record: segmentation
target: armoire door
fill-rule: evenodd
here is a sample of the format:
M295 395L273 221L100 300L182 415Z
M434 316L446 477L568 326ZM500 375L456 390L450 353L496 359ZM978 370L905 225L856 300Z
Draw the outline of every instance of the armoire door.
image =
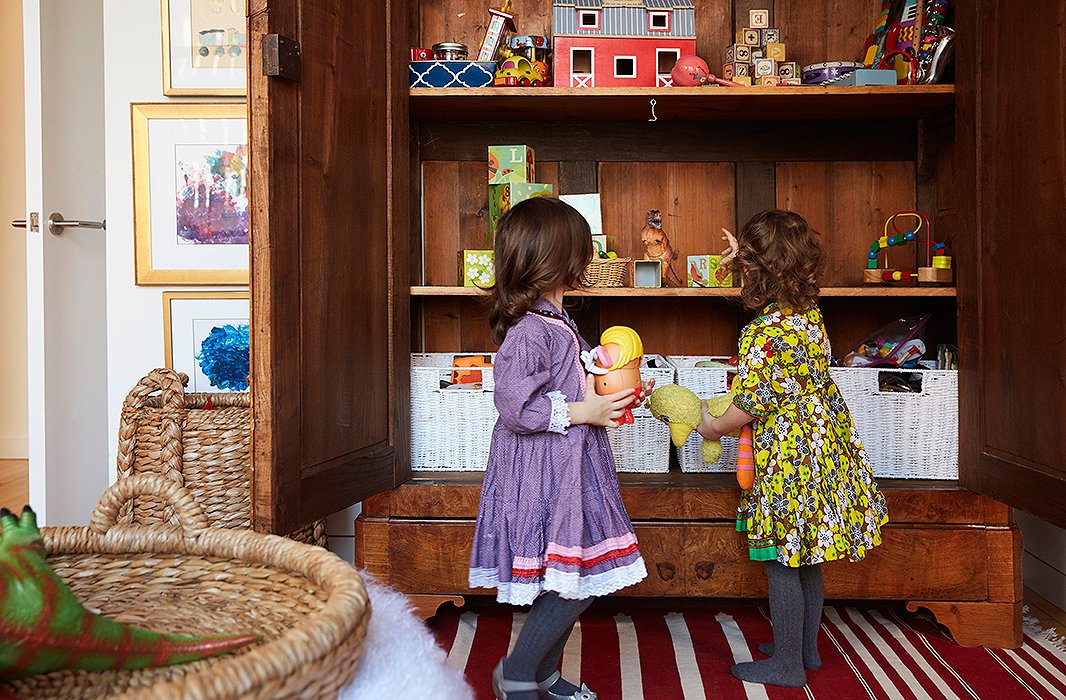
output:
M1064 59L1066 6L1061 0L1032 0L1021 7L1009 0L983 0L957 4L957 150L960 179L960 226L957 232L962 380L960 438L963 485L1056 524L1066 526L1066 259L1066 147L1063 140L1066 123ZM1032 67L1020 70L1014 65L1019 54L1035 57Z
M405 2L353 2L349 0L250 0L249 5L249 111L251 218L253 525L259 531L287 532L400 483L409 473L407 409L409 366L409 179L406 55L392 46L407 46Z

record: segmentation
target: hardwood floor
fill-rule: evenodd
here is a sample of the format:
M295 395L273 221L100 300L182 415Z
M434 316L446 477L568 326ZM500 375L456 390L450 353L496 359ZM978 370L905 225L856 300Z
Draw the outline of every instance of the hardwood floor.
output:
M1027 587L1024 592L1024 600L1028 606L1030 615L1038 620L1045 629L1055 628L1062 634L1066 634L1066 612L1060 609Z
M5 507L18 513L28 502L28 460L0 459L0 507Z

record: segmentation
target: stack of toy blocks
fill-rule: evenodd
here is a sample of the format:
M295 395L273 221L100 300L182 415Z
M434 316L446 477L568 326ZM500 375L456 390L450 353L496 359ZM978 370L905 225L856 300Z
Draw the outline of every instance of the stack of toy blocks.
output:
M726 48L726 62L723 67L723 78L746 85L801 85L801 75L797 63L787 61L786 46L781 40L781 30L771 26L770 10L765 9L754 9L749 11L749 26L737 31L736 42Z

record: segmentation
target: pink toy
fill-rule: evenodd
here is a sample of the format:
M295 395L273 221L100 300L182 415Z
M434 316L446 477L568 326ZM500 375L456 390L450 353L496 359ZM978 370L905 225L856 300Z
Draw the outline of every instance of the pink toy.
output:
M671 72L671 77L674 87L697 87L712 84L737 87L742 87L742 84L717 77L710 73L709 67L703 59L694 55L680 57Z

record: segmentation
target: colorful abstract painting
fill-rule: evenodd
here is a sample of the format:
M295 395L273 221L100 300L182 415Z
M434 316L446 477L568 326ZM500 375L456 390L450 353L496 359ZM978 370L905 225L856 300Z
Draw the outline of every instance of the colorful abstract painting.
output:
M221 145L179 144L175 146L177 235L179 244L248 244L248 145Z
M247 391L249 387L248 379L250 368L250 343L249 324L245 322L196 319L193 323L193 336L199 350L195 357L198 367L210 385L206 387L196 386L195 391Z

